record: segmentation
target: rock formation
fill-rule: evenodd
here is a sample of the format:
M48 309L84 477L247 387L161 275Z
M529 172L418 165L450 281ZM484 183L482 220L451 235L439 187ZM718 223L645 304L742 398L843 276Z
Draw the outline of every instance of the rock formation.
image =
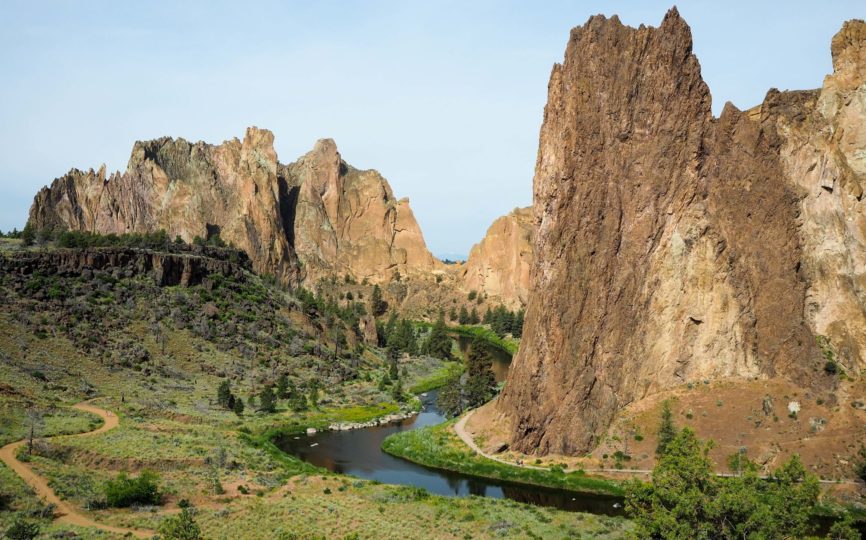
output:
M504 216L499 218L491 225L482 241L474 245L465 264L461 268L460 279L464 288L483 292L492 297L497 297L510 307L517 307L525 305L528 299L529 279L529 271L532 259L532 208L519 208Z
M409 206L408 199L396 200L388 183L376 170L357 170L343 162L333 140L325 139L317 142L314 149L296 162L285 167L285 175L297 191L289 197L296 198L294 220L294 245L308 278L350 275L359 280L367 278L371 282L387 281L396 270L404 274L418 271L429 272L441 264L428 251L420 229Z
M864 274L866 231L861 187L866 180L866 27L861 20L847 23L833 41L834 72L817 92L769 92L762 106L744 114L728 103L719 119L712 118L710 92L702 79L688 27L673 8L658 27L626 28L617 18L594 17L571 32L563 63L552 68L534 181L534 252L524 338L496 407L511 429L512 448L525 452L579 454L592 448L620 408L646 396L686 382L712 378L783 377L820 394L835 383L821 370L824 361L815 337L826 336L844 366L858 370L866 365L866 280Z
M181 286L185 287L207 283L214 274L240 281L244 280L244 270L248 270L248 260L242 256L235 260L221 250L201 247L182 250L171 245L172 250L155 251L133 248L99 248L47 250L19 253L0 258L0 272L25 276L36 274L45 276L52 275L86 276L96 271L112 273L118 278L139 275L150 275L157 286Z
M396 201L386 180L375 171L358 171L343 162L332 140L317 141L314 149L295 163L280 165L273 147L272 132L249 127L243 142L234 139L217 146L168 138L136 143L125 174L115 173L107 178L104 165L99 171L71 171L37 194L30 212L30 225L36 228L80 230L102 233L148 232L161 229L190 243L196 236L207 239L215 235L248 253L257 272L276 276L283 281L313 283L322 277L351 275L359 279L384 280L395 270L407 273L432 270L438 263L430 254L406 199Z

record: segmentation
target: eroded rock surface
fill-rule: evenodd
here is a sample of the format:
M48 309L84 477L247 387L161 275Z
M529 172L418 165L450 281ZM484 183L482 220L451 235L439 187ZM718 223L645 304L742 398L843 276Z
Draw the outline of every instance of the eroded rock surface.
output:
M498 298L509 307L519 307L525 305L528 299L529 281L529 272L532 260L532 208L519 208L504 216L499 218L490 226L481 242L474 245L466 262L461 269L460 278L464 288L485 293L489 296Z
M563 63L552 70L534 182L534 252L524 338L496 407L510 428L513 447L524 452L576 454L592 449L619 409L648 395L691 381L728 377L782 377L819 392L835 383L821 371L824 359L815 341L825 334L845 366L864 367L864 240L862 191L866 161L864 64L866 32L863 21L848 22L833 42L834 71L819 92L769 92L763 106L745 113L728 104L719 119L712 118L710 92L702 79L688 26L673 8L658 27L626 28L617 18L595 17L571 32Z
M407 200L396 200L386 180L376 171L360 171L343 162L332 139L318 141L313 150L294 163L285 166L277 161L271 131L249 127L243 142L235 139L217 145L167 138L135 143L126 173L107 176L104 168L85 172L74 169L37 193L29 215L32 227L110 233L152 232L161 229L190 243L196 236L206 239L216 234L248 254L257 273L274 275L285 282L314 282L323 277L350 275L358 279L379 280L389 278L393 272L431 271L438 263L428 251Z

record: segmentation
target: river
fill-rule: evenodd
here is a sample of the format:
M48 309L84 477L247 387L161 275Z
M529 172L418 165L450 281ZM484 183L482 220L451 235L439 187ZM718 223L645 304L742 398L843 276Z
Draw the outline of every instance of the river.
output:
M439 495L460 497L471 495L511 499L516 501L568 510L608 515L622 515L621 499L601 495L583 494L548 488L529 486L478 478L454 472L429 468L389 455L381 450L382 443L386 437L395 433L439 424L447 420L436 407L436 390L422 397L422 410L417 416L387 425L347 431L320 432L313 435L287 436L274 441L282 450L312 464L334 472L386 483L420 487ZM497 382L504 379L511 359L507 352L497 350L493 368ZM458 343L464 353L469 340L460 339Z

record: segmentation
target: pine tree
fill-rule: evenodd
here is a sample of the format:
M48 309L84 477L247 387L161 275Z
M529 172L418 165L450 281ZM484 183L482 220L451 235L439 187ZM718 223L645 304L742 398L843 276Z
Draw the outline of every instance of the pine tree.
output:
M273 391L270 386L266 386L259 396L260 403L259 410L267 413L271 413L275 412L275 396Z
M467 362L467 376L464 385L464 393L468 407L477 407L490 400L493 396L496 383L492 370L493 355L488 342L480 337L476 337L471 341Z
M459 377L453 377L440 389L437 400L437 406L442 413L449 417L457 416L463 412L463 404L461 383Z
M234 413L238 416L242 416L244 411L245 407L243 400L240 396L237 396L234 401L232 409Z
M277 381L276 390L276 396L280 399L285 399L289 397L288 378L286 374L282 373Z
M669 401L665 400L663 404L660 423L658 433L658 442L656 452L657 457L666 454L667 447L677 434L677 430L673 423L671 410Z
M383 299L381 290L378 284L374 285L371 297L371 308L372 312L375 317L381 316L383 314L387 311L388 305Z
M491 306L488 306L482 321L484 325L485 324L490 324L492 320L492 311L490 307Z
M230 408L230 400L232 396L230 386L230 382L225 378L220 384L218 388L217 395L217 401L220 406L224 408Z
M423 349L424 353L434 357L447 360L451 358L451 338L448 336L443 315L441 312L438 318L424 344Z
M458 319L459 324L464 325L469 323L469 314L465 306L461 306L459 314Z
M449 312L449 316L448 316L450 321L454 321L458 319L458 315L456 309L452 306Z
M473 307L470 314L469 318L470 324L478 324L480 321L478 313L475 307Z

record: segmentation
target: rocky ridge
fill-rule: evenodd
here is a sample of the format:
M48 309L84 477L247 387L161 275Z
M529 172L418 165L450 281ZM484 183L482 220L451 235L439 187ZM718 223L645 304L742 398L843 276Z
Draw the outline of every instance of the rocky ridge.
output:
M529 271L532 260L532 208L517 208L508 214L495 220L479 243L474 245L465 264L461 266L459 279L465 289L479 291L502 300L505 305L513 308L525 305L528 299L529 281Z
M563 63L552 68L534 181L534 256L524 338L495 409L510 431L512 447L523 452L581 454L594 447L620 409L649 395L695 380L730 378L785 378L833 403L836 380L822 369L828 352L817 345L828 342L831 352L846 369L858 370L866 366L863 258L866 254L862 186L866 178L866 23L848 21L832 42L834 72L817 92L769 92L762 106L744 113L728 103L719 119L712 116L710 94L692 50L691 31L674 8L658 27L629 28L613 17L596 16L571 32Z
M356 170L343 161L332 139L319 140L312 151L288 166L278 162L273 146L273 133L253 127L248 129L243 142L235 139L217 145L167 138L135 143L126 172L106 175L105 167L85 172L74 169L36 194L28 222L36 229L76 230L107 234L150 232L163 229L172 237L177 236L190 243L197 237L208 239L216 235L248 254L257 273L274 275L285 283L307 282L311 284L323 277L351 275L357 279L384 280L393 272L428 272L439 264L429 253L407 199L396 200L386 180L377 172Z

